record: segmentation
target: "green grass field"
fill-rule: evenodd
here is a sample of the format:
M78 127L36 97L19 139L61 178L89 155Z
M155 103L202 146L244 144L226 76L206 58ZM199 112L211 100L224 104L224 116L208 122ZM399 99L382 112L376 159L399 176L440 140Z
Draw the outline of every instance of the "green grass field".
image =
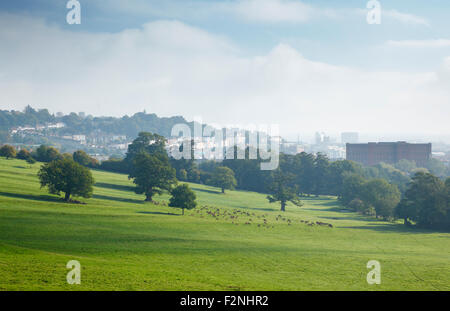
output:
M169 207L143 202L144 197L133 192L132 183L125 175L93 171L96 182L93 198L85 200L86 205L64 203L40 188L36 174L40 164L29 166L25 161L0 159L0 290L450 290L450 234L409 229L400 224L387 223L343 211L334 197L305 198L303 207L288 206L286 212L277 220L279 205L269 204L264 195L249 192L231 191L224 195L216 188L194 184L190 185L197 193L199 207L180 216L181 211ZM81 263L81 285L68 285L66 281L66 263L73 258ZM381 285L368 285L366 280L368 260L378 260L381 264ZM330 223L335 227L310 226L300 221L318 221ZM168 195L154 198L161 202L168 202Z

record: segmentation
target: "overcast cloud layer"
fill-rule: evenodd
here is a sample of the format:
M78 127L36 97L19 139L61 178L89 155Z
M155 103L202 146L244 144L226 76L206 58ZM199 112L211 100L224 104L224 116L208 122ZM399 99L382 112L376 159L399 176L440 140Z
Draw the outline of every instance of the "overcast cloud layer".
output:
M34 17L0 14L0 109L20 109L29 104L38 108L48 108L53 112L85 111L97 115L122 115L144 110L165 116L182 115L190 119L200 115L205 122L225 124L278 123L282 133L294 133L319 129L338 132L347 130L379 132L450 133L450 97L450 57L442 61L442 66L434 72L413 73L368 71L312 61L302 56L302 52L286 44L275 45L270 52L250 57L230 40L178 21L162 20L145 24L139 29L128 29L115 34L70 32L48 24ZM417 45L417 42L388 42L387 45ZM448 43L442 40L438 44Z

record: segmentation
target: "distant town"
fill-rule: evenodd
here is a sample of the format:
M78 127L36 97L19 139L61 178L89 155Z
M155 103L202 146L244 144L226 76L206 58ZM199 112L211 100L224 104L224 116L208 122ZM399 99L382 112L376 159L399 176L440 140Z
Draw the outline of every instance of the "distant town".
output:
M116 118L108 117L93 117L83 112L67 114L59 113L51 116L46 109L37 111L29 106L23 112L11 111L0 111L0 115L7 116L21 115L19 125L8 127L3 126L3 135L0 135L0 143L9 143L18 149L25 148L32 150L43 144L55 146L63 152L73 152L77 150L84 150L92 157L100 161L106 160L110 158L124 158L128 147L139 131L151 131L166 137L168 150L180 147L184 139L180 137L170 137L170 128L177 122L193 125L181 117L167 118L159 118L155 115L144 112L138 113L131 117ZM315 154L321 153L325 155L332 161L347 159L366 165L374 165L381 162L390 163L395 163L402 159L414 161L420 165L433 157L449 165L450 161L450 145L440 143L414 144L414 142L361 142L359 132L343 132L339 137L332 137L323 132L316 132L314 142L304 142L299 138L295 141L290 141L281 137L277 137L280 144L280 152L293 155L304 152ZM204 148L213 148L214 140L206 137L199 139L194 137L194 149L197 154ZM235 142L246 144L245 132L237 133ZM115 126L115 123L120 123L124 130L120 132L120 126ZM127 124L123 127L123 123L132 123L132 127ZM25 121L31 116L31 121ZM136 125L136 119L140 120Z

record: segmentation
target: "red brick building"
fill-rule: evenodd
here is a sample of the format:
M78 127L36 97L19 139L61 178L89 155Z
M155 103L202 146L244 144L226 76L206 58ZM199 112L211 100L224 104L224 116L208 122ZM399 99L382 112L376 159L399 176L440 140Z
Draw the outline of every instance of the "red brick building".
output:
M424 144L412 144L404 142L387 142L371 143L373 142L366 144L346 144L346 159L361 163L367 166L375 165L381 162L393 164L402 159L415 161L418 166L422 166L431 158L432 150L432 143Z

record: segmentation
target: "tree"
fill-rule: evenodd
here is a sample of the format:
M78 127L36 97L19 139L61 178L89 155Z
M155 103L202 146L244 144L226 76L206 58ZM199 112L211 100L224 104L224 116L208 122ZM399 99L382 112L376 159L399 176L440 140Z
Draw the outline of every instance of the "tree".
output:
M443 162L437 159L433 158L432 158L425 164L425 168L427 168L431 174L432 174L438 177L444 177L446 174L447 168Z
M395 167L396 168L402 171L407 173L411 173L413 170L417 168L415 161L405 160L407 159L401 159L394 165Z
M344 205L348 206L349 203L355 199L360 199L362 196L362 191L365 180L362 176L354 173L347 173L349 172L343 174L342 179L341 193L340 200Z
M313 193L317 196L321 194L327 194L327 190L329 185L329 173L330 165L327 156L321 153L318 153L315 159L314 164L315 165L314 170L313 178L314 182L314 189Z
M179 169L181 170L177 171L177 179L181 181L186 181L187 179L187 173L185 169Z
M62 158L58 150L52 147L41 145L41 146L37 148L35 152L32 153L32 155L37 161L44 162L50 162Z
M169 205L171 207L181 208L182 209L182 213L184 216L184 209L192 209L196 207L197 206L195 193L191 190L187 184L183 184L174 188L171 192L172 197L170 198Z
M156 156L167 157L167 153L165 149L165 145L166 139L162 136L155 134L147 132L140 132L135 140L129 145L126 157L126 161L132 163L133 159L138 155L144 152L151 154Z
M370 174L369 178L373 178L384 179L393 184L397 185L400 191L403 193L406 191L407 186L411 179L408 173L403 172L392 165L382 162L370 168Z
M354 211L363 213L365 209L364 202L361 200L357 198L354 198L348 205L348 207Z
M414 175L421 172L424 173L430 173L428 169L424 168L415 168L417 169L413 169L410 174L413 175Z
M99 166L99 164L97 160L89 156L86 152L82 150L77 150L79 151L74 152L72 156L75 162L76 162L84 166L95 168L95 167Z
M364 184L362 191L362 198L367 208L374 207L377 217L379 216L383 218L388 219L394 216L395 209L399 202L401 198L401 194L396 185L390 184L384 179L373 179Z
M27 149L24 148L22 149L18 152L16 157L18 158L16 159L27 160L30 156L31 158L31 155Z
M84 166L87 166L91 163L89 155L86 152L82 150L78 150L73 153L73 160L78 163Z
M194 160L194 155L195 151L194 146L194 142L192 139L189 144L190 146L190 158L188 159L183 157L180 159L176 159L171 156L170 161L171 166L175 168L177 173L177 179L184 181L187 181L196 183L200 181L200 171L198 170L196 162ZM183 152L184 145L182 143L178 148L180 153L184 153Z
M200 171L196 168L191 168L191 169L187 171L187 179L189 182L198 183L200 180Z
M285 209L287 202L290 202L297 206L302 206L302 202L298 196L298 190L292 187L288 186L291 181L296 177L292 174L282 172L279 168L272 173L272 182L269 187L270 195L266 196L270 203L280 202L281 207L281 211L285 212Z
M314 192L314 172L315 168L314 166L315 158L313 154L303 152L295 156L297 163L297 167L292 171L296 173L296 182L299 186L301 193L309 195Z
M234 172L230 168L221 166L223 167L217 167L214 172L211 179L211 183L215 186L221 188L221 192L225 194L225 189L230 189L230 190L234 189L237 183L235 178L234 176Z
M64 159L56 160L48 163L42 166L38 173L39 181L40 179L41 188L47 187L50 193L60 195L61 192L65 193L64 200L69 201L71 196L80 196L86 198L92 197L94 180L89 169L77 163L71 159L65 158Z
M9 145L5 145L0 148L0 156L5 157L7 158L5 159L14 158L16 155L16 151L14 147Z
M345 185L343 180L348 174L352 174L362 175L363 172L361 166L355 162L346 160L342 160L338 161L330 162L328 179L327 186L328 184L327 190L327 194L337 195L340 200L343 194Z
M142 152L135 156L132 165L132 170L129 176L130 179L134 179L133 181L136 185L135 193L140 194L145 194L146 198L145 201L152 201L152 197L156 194L161 195L164 190L170 191L172 187L177 181L175 177L176 175L175 169L172 168L167 160L165 161L154 155L144 152Z
M447 180L445 183L437 177L429 173L418 172L413 178L401 202L397 207L396 214L400 217L404 219L406 225L410 224L409 220L416 222L418 226L433 229L450 229L450 208L449 201L450 195L449 188L450 181Z
M235 158L233 159L227 159L223 160L221 165L219 165L213 161L206 165L202 164L202 168L206 166L212 167L225 166L233 170L237 184L236 188L252 191L263 193L267 193L266 185L267 186L270 175L270 171L261 170L261 166L262 159L259 157L258 150L247 147L245 150L245 159L237 159L237 155L239 150L236 145L233 150ZM256 155L256 159L250 159L250 154L253 153ZM281 165L284 154L280 154L280 165Z

